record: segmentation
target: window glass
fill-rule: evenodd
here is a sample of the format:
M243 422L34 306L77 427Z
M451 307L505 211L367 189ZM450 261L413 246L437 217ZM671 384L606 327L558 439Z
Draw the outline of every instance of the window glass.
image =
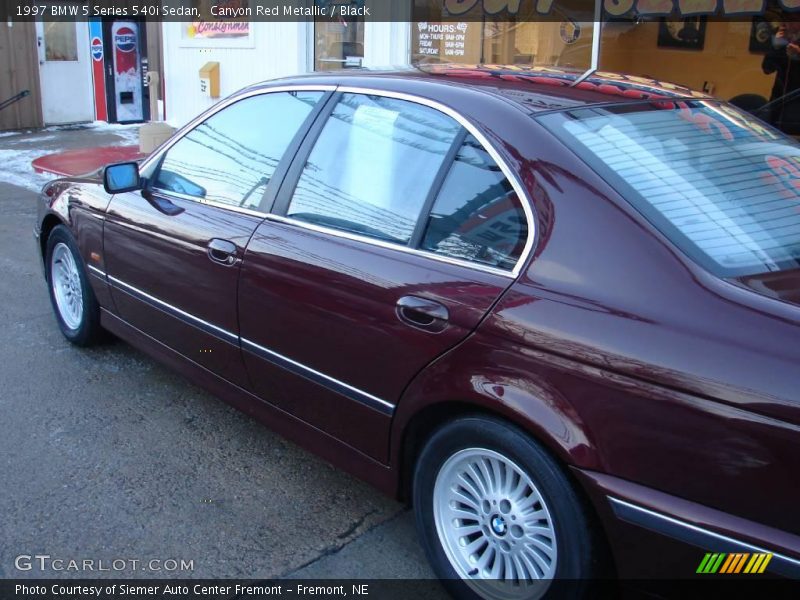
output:
M332 20L316 18L314 25L314 46L315 60L314 69L320 71L361 67L364 56L364 17L348 17Z
M383 97L345 94L332 113L312 151L302 173L287 213L290 217L355 233L404 244L408 243L434 179L460 127L457 122L436 110L415 103Z
M541 117L548 126L613 185L635 206L690 256L720 276L739 276L800 267L800 146L792 139L770 128L746 113L716 102L664 102L656 105L639 105L628 109L595 108Z
M434 204L422 242L422 248L451 257L512 270L524 249L528 233L528 228L524 210L512 186L492 158L473 136L469 135L459 151Z
M154 184L156 188L233 206L257 209L267 185L289 144L322 95L322 92L283 92L259 95L242 100L220 111L196 127L168 150Z
M76 29L76 24L73 22L66 21L64 22L48 22L43 24L44 32L45 61L78 61Z

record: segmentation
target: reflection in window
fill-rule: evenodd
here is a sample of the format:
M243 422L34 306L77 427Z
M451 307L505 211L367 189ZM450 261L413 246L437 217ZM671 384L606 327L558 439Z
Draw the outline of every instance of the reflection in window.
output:
M673 242L715 274L723 277L749 275L800 267L800 146L792 139L774 132L755 119L730 107L711 102L693 103L686 102L672 108L653 109L641 104L636 111L622 112L601 108L572 111L547 120L553 131L620 191L622 195L663 231Z
M512 270L523 251L528 233L524 210L511 185L497 165L471 134L466 139L455 160L434 205L421 247L450 257Z
M336 70L346 68L356 68L361 67L364 56L364 17L351 18L333 21L320 19L315 21L314 27L315 39L315 70Z
M198 126L174 145L167 153L154 184L156 188L230 205L253 209L257 209L268 183L289 144L322 95L322 92L287 92L260 95L242 100L220 111Z
M77 51L76 24L73 22L64 22L47 22L43 24L44 30L45 61L78 61Z
M454 120L433 109L413 103L384 97L345 94L334 110L309 157L294 194L288 213L290 217L394 242L405 244L409 241L432 183L460 127Z

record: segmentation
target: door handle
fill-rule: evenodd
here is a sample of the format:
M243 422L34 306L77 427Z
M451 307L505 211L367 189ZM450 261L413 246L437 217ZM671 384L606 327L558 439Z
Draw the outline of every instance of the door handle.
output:
M404 296L399 299L396 304L396 311L400 320L412 326L434 332L439 332L445 329L448 323L449 313L446 307L439 302L415 296Z
M214 262L227 266L231 266L236 262L237 256L237 247L232 241L215 238L208 243L207 249L209 258Z

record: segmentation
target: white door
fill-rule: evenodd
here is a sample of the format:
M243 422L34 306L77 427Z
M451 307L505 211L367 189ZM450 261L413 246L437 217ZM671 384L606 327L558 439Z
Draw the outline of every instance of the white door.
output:
M37 21L37 39L39 55L41 88L44 122L48 125L93 121L94 111L88 22L47 22Z

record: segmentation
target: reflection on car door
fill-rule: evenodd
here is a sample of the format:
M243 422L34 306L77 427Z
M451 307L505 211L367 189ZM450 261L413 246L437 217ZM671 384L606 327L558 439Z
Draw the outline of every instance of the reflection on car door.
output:
M108 211L104 240L105 261L117 313L129 323L187 357L240 386L248 385L240 357L237 309L237 284L245 247L263 217L262 200L268 195L270 183L288 147L299 144L302 128L307 126L323 93L319 91L261 93L240 100L205 119L168 149L148 176L147 190L114 196Z
M326 121L320 118L300 152L280 193L274 215L260 225L248 247L242 271L239 306L244 361L256 392L268 401L378 460L386 460L391 416L404 387L423 367L467 336L512 281L512 270L525 249L528 235L527 217L509 181L477 141L455 120L433 108L391 97L341 94Z

